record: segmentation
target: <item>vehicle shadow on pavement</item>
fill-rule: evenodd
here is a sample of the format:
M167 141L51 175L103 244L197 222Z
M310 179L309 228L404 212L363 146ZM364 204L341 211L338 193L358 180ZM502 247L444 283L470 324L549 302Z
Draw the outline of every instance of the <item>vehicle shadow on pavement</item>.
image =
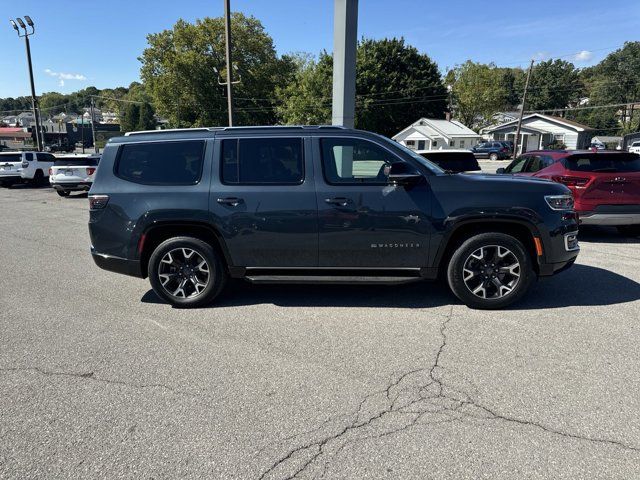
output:
M633 237L620 234L615 227L614 227L584 225L579 228L579 241L587 243L605 243L609 244L613 243L618 244L633 244L640 243L640 237Z
M395 286L361 285L357 286L333 285L253 285L243 281L233 281L216 302L208 308L269 304L285 307L351 307L374 308L431 308L460 303L443 282L422 282ZM626 277L601 268L577 264L568 270L553 277L542 279L534 285L523 300L507 309L512 310L530 310L576 306L587 306L610 305L631 302L640 299L640 284ZM150 290L140 299L144 303L165 303Z

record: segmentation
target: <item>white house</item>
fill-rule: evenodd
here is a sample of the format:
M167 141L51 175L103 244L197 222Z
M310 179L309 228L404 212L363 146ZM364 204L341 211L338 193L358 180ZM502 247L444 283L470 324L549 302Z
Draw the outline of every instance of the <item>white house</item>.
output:
M478 143L480 136L472 130L456 120L449 120L421 118L391 138L396 141L414 150L422 150L456 148L470 148Z
M536 113L523 116L520 140L522 147L522 152L545 148L550 145L556 143L564 144L567 149L579 149L588 148L592 129L585 125L560 117ZM514 141L518 120L512 120L502 124L489 127L485 133L493 140Z

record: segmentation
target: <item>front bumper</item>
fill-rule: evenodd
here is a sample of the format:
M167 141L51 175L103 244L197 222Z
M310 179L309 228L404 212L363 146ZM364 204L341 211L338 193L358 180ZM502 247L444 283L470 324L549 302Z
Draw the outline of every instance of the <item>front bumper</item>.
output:
M550 245L547 245L547 250L545 251L544 262L539 259L538 268L539 276L550 276L561 272L572 266L576 259L580 251L578 240L578 231L574 230L564 233L562 236L558 235L553 243L553 250L549 251Z

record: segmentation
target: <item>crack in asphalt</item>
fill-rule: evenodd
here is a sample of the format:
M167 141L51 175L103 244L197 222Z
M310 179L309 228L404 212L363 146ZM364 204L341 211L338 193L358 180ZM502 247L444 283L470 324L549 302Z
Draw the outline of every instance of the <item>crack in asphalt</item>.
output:
M80 373L76 372L70 372L46 370L39 367L0 367L0 372L25 372L29 371L38 373L45 376L58 377L68 377L91 381L105 384L123 386L136 389L162 389L177 395L199 399L204 397L211 398L207 395L194 393L176 389L167 385L157 383L145 384L132 383L119 380L96 377L94 371L89 371Z
M537 422L499 413L474 399L469 393L451 386L444 381L445 368L441 364L443 354L448 344L447 328L453 317L453 305L440 327L441 342L431 365L406 371L390 382L385 388L366 395L353 413L327 419L319 426L311 430L283 438L260 449L259 454L293 441L299 444L290 448L259 475L258 479L279 478L290 480L311 469L322 456L326 457L319 472L310 476L323 479L331 463L349 446L369 440L395 435L418 426L429 426L462 421L471 418L482 421L492 420L505 422L524 427L532 427L560 437L614 447L640 453L640 448L614 439L587 436L561 430ZM375 409L365 415L366 410ZM324 430L324 435L316 436Z

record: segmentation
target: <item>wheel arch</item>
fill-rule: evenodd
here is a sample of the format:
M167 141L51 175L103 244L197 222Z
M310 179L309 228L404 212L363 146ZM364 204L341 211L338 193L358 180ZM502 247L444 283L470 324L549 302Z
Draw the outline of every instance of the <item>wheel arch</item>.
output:
M193 222L165 221L167 222L157 222L145 229L139 239L138 246L137 245L140 263L140 267L143 277L146 278L147 274L149 260L153 252L161 243L170 238L181 236L191 236L204 241L211 245L218 254L222 257L226 269L230 271L233 267L229 253L221 234L213 227L207 223Z
M522 220L507 218L480 218L470 220L462 221L455 225L441 243L443 247L438 250L435 260L434 265L437 269L439 274L445 272L450 259L456 249L467 239L475 235L483 233L503 233L514 237L522 242L530 256L534 270L539 274L539 261L540 257L537 254L535 237L540 239L540 234L537 228L532 223Z

